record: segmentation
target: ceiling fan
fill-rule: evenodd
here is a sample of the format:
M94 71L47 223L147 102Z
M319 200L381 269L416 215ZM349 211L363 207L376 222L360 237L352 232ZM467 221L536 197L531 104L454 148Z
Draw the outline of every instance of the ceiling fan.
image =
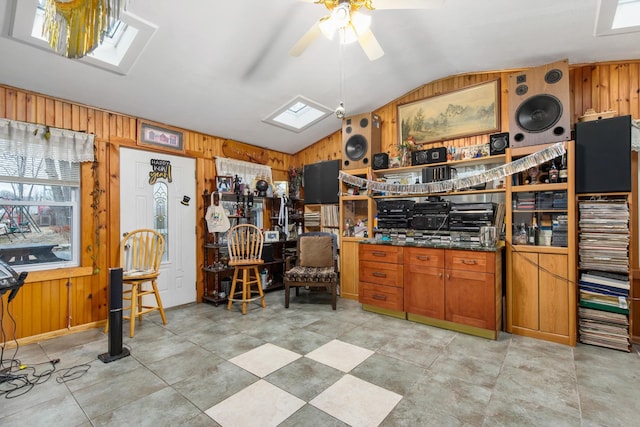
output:
M369 10L410 9L427 9L439 7L443 4L445 0L299 0L306 2L324 5L331 13L319 19L296 43L288 53L293 56L299 56L320 34L324 34L327 38L332 39L335 34L339 34L341 43L349 43L357 40L369 59L373 61L384 55L384 51L370 29L371 16L358 12L363 7Z

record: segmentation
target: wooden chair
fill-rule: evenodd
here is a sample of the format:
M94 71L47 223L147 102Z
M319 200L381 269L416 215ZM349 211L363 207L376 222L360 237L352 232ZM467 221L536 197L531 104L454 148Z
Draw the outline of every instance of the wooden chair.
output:
M264 239L262 231L257 227L251 224L240 224L231 228L227 234L227 240L229 256L228 266L234 267L234 272L227 307L230 311L234 301L242 302L242 315L246 314L247 304L252 301L260 299L262 308L266 307L259 270L259 267L265 263L262 259L262 254ZM242 291L236 291L236 287L241 283ZM254 291L251 290L252 285L256 285L258 290Z
M128 319L130 323L130 337L134 337L136 316L141 322L142 315L156 310L160 312L163 324L167 323L160 295L156 283L160 272L159 270L165 247L165 241L163 236L154 229L138 229L125 234L120 244L120 265L123 270L123 301L129 301L129 306L123 306L123 312L129 311L129 315L123 315L123 319ZM145 305L142 298L146 295L153 295L155 299L155 305ZM105 331L109 329L107 324Z
M291 258L286 259L286 270L284 275L285 295L285 308L289 308L290 294L290 288L294 286L298 297L300 287L319 288L324 288L331 293L332 309L336 310L338 275L337 236L331 233L319 232L311 232L298 235L296 265L291 267Z

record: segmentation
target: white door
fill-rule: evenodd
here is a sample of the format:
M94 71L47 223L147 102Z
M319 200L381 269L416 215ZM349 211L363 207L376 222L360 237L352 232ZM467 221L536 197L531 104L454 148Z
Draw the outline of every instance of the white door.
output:
M196 238L195 159L132 149L120 148L120 204L121 208L120 221L121 234L140 228L158 229L165 237L166 247L158 282L158 286L164 308L196 301Z

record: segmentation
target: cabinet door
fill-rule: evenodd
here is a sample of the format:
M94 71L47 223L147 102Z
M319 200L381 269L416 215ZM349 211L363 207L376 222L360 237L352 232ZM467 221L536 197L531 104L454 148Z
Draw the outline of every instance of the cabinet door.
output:
M512 320L511 323L512 326L538 330L539 322L538 265L538 254L534 253L517 252L512 254L513 260L511 272L511 289L510 306Z
M541 253L539 256L539 325L540 331L566 336L569 334L569 323L570 309L569 298L570 287L568 281L564 278L568 277L568 264L567 255L561 254L547 254Z
M358 277L359 259L358 250L360 244L356 241L348 241L342 240L340 248L340 296L345 298L358 299Z
M445 271L445 292L446 298L445 319L449 321L485 329L495 330L496 326L495 301L495 292L494 288L495 278L494 274L460 270L447 269Z
M408 264L404 266L404 303L406 312L433 318L444 320L445 310L444 304L445 296L444 276L443 269L432 268L414 264Z

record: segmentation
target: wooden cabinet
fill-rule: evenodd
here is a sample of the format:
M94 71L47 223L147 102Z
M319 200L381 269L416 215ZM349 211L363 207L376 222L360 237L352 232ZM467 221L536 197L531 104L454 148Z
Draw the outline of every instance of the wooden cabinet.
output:
M511 292L508 313L511 319L509 323L512 333L540 338L551 341L569 344L570 331L575 329L575 308L571 305L575 303L574 288L566 278L568 274L568 256L564 254L530 253L519 253L520 260L513 265L509 276Z
M453 250L447 250L445 257L445 320L482 329L498 331L501 327L500 316L496 315L501 297L501 281L496 279L496 254L492 252L484 252ZM499 275L501 275L501 269L497 269Z
M360 244L359 249L359 300L363 305L371 307L373 312L377 307L382 313L404 318L403 277L403 247Z
M409 320L447 328L488 338L495 339L502 327L502 248L499 252L405 247L405 309Z
M363 309L399 317L405 312L408 320L460 331L488 338L495 339L502 327L502 247L495 251L482 251L371 244L360 244L359 263L360 301L363 305Z
M437 319L444 320L445 316L444 254L444 249L419 248L407 247L405 251L404 280L404 289L405 311L411 313Z
M537 172L543 169L541 165L521 176L515 175L507 184L507 208L506 223L513 226L507 228L507 276L506 297L507 317L506 328L507 332L570 345L576 345L576 251L575 230L576 226L574 176L574 141L567 141L565 145L566 152L564 160L568 171L568 182L548 183ZM507 162L513 161L546 148L545 145L507 149ZM522 239L518 236L523 224L528 232L528 239L522 232ZM537 183L527 182L533 175ZM556 164L562 162L558 158L553 160Z

